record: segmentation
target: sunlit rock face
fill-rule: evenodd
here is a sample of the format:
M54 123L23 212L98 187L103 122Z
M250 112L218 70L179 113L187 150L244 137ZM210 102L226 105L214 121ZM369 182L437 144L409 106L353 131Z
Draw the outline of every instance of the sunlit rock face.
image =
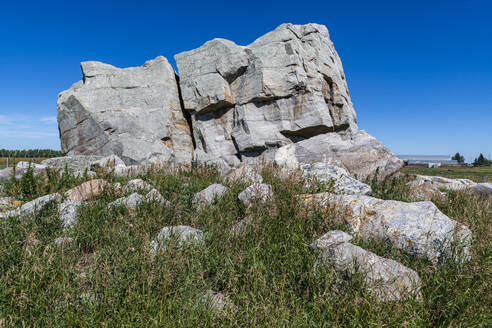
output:
M349 135L357 132L356 116L349 94L341 62L335 50L325 26L314 24L300 25L284 24L244 47L223 39L215 39L206 43L201 47L175 56L180 75L180 83L185 111L191 112L196 145L195 159L199 162L237 164L245 157L254 157L291 143L325 133L337 133Z
M191 161L193 150L192 140L189 127L182 113L175 71L164 57L157 57L141 66L122 69L98 62L81 62L83 79L58 96L58 119L62 151L66 155L118 155L127 165L141 162L152 154L163 154L170 162L187 163Z

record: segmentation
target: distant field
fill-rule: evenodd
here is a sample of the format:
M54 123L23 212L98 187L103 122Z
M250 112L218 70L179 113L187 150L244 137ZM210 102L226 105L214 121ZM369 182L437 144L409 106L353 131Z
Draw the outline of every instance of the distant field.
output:
M9 166L11 167L15 165L15 163L22 161L33 161L37 163L39 163L47 158L15 158L15 162L14 159L10 158ZM7 158L5 157L0 157L0 169L2 169L6 167L7 163Z
M466 178L472 180L476 182L483 182L483 178L485 178L486 182L492 182L492 166L487 167L476 167L454 168L430 168L408 167L403 167L402 172L410 174L415 174L435 176L441 176L451 178Z

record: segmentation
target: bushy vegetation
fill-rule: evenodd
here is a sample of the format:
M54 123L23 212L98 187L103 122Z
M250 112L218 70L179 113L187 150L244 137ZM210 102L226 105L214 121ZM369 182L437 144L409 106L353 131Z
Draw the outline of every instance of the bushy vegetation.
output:
M49 149L38 149L20 150L16 150L0 149L0 157L4 157L27 158L49 158L62 156L61 151Z
M474 166L492 166L492 161L489 159L485 158L483 154L482 153L476 158L475 159L473 163Z
M230 191L198 214L189 201L192 195L215 182L222 182L214 169L200 168L191 171L151 172L141 176L174 205L167 208L150 202L143 204L132 214L125 209L109 210L106 205L121 195L115 190L110 189L91 203L80 208L78 223L71 229L63 232L54 206L32 219L11 218L0 222L0 326L63 327L206 327L210 326L265 327L491 327L491 233L492 201L460 192L450 192L447 199L435 200L438 207L447 215L469 226L475 236L472 261L463 265L451 264L436 266L394 248L384 241L354 240L357 244L382 256L397 260L418 272L423 282L423 302L411 299L396 303L377 304L356 278L345 278L344 288L333 289L333 282L341 278L333 271L317 271L313 269L317 256L307 245L331 229L347 229L336 213L320 213L314 209L307 211L299 205L296 195L308 192L329 190L329 186L318 184L308 189L295 177L278 178L270 169L262 172L265 182L273 185L275 198L265 206L258 204L247 210L237 201L237 196L247 185L243 183L228 184ZM88 178L76 178L67 173L59 180L53 171L47 178L32 176L6 183L4 194L26 201L48 192L63 192ZM188 225L205 231L205 248L169 248L151 259L148 245L161 228L170 225ZM238 308L236 312L217 317L197 305L197 297L209 289L225 293ZM407 200L407 191L404 178L372 183L376 197ZM235 237L230 233L231 227L247 215L253 215L254 223L245 235ZM73 237L73 242L64 246L56 246L53 240L61 236ZM124 183L127 179L104 175L106 180Z

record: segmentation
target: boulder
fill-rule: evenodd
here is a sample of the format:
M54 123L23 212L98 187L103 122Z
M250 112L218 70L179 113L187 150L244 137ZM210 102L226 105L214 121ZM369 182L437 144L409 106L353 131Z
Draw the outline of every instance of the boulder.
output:
M207 205L211 204L214 199L221 196L230 189L220 184L213 184L201 191L195 194L192 199L192 204L200 209Z
M216 292L212 290L207 290L203 295L199 296L197 301L198 305L204 308L209 310L215 316L226 316L232 314L237 311L237 308L227 296L219 292Z
M116 167L126 167L125 163L117 156L115 155L110 155L95 161L91 163L91 169L96 169L96 168L108 170L112 170Z
M480 183L470 187L470 190L474 193L481 195L487 196L491 196L492 194L492 184L490 183Z
M416 175L414 181L410 182L410 186L414 187L415 186L419 186L425 184L429 185L433 187L437 190L464 190L468 188L472 187L477 184L471 180L467 179L454 179L437 176L432 176Z
M9 212L7 216L33 217L40 213L43 210L50 204L54 202L60 202L62 198L60 194L56 193L52 193L35 199L31 201L26 203L19 208Z
M168 207L172 207L172 203L165 199L156 189L152 189L152 190L148 192L145 196L145 200L148 202L154 202L161 205Z
M381 257L349 242L353 237L341 231L330 231L312 244L311 247L321 251L318 261L316 265L322 265L329 269L334 269L335 271L351 275L359 273L368 291L380 302L399 301L407 297L414 295L421 299L420 289L421 287L421 282L417 273L413 270L406 267L399 262Z
M68 229L70 228L76 223L77 219L77 207L82 203L78 202L70 201L66 201L64 202L59 204L58 209L58 217L64 229Z
M106 181L102 179L95 179L83 183L80 185L69 190L65 192L64 196L68 201L75 202L79 202L91 200L93 198L102 194L105 189L112 185Z
M117 207L123 205L129 210L136 210L139 205L143 202L145 201L145 197L137 193L134 193L126 197L119 198L116 200L108 204L107 208L112 208Z
M326 136L326 140L335 142L334 147L325 146L315 154L322 159L325 151L334 164L345 168L362 179L375 173L376 168L380 167L381 175L389 174L400 168L404 164L373 138L358 133L355 113L350 97L341 61L335 49L325 26L314 24L301 25L284 24L245 47L223 39L213 39L197 49L181 53L175 56L180 75L180 80L184 109L190 113L196 146L194 157L198 163L213 164L220 166L237 166L240 162L251 163L271 162L276 159L275 152L279 148L318 136ZM307 158L295 158L299 163L312 164L314 153ZM367 168L360 167L369 159ZM346 165L336 164L343 161Z
M243 191L238 195L238 199L247 207L254 202L265 203L269 199L273 197L273 190L271 185L267 184L263 184L255 183L250 186Z
M179 94L175 72L165 57L160 56L140 66L121 69L107 64L92 61L81 63L83 79L58 96L57 107L62 152L67 155L116 155L128 165L138 163L146 159L149 153L157 153L167 157L170 162L190 164L193 152L193 147L189 127L181 109Z
M52 168L63 170L66 168L69 170L76 172L83 172L91 169L91 164L94 162L99 160L103 158L102 156L98 156L92 155L88 156L80 155L76 155L74 156L70 156L51 158L45 160L41 162L41 165Z
M305 164L300 167L303 173L303 178L307 179L314 178L318 181L328 184L333 183L334 190L336 193L347 194L356 194L369 195L372 191L370 186L355 179L344 169L336 166L330 165L325 162L320 162L313 164Z
M418 256L427 258L431 263L445 262L452 258L462 260L469 260L472 237L471 231L465 226L446 216L432 203L427 201L410 203L391 200L383 200L361 195L336 195L328 193L322 193L314 195L301 195L300 200L306 205L316 204L329 211L337 211L349 224L353 233L362 238L371 238L389 240L393 246Z
M246 234L248 230L248 228L252 225L254 221L254 217L251 215L249 215L232 226L230 232L233 237L238 237Z
M345 169L357 179L363 180L377 175L378 178L383 178L399 170L403 165L403 161L399 159L386 147L364 131L359 131L349 136L345 136L334 133L322 134L309 139L305 140L279 148L275 153L274 159L277 166L294 169L305 164L315 164L321 162L330 165L334 165Z
M146 190L144 191L151 190L152 188L152 186L148 183L141 179L132 179L134 180L130 180L125 187L124 186L123 192L129 192L127 191L134 192L140 190Z
M242 182L251 184L256 183L262 183L263 179L261 175L257 173L257 171L252 166L246 165L242 165L237 168L232 168L228 170L224 175L224 181L229 182Z
M172 241L174 238L177 240L177 244L181 247L187 245L200 246L204 246L204 236L202 231L188 226L180 225L178 226L174 226L166 227L162 228L156 237L151 243L150 246L151 254L155 255L159 249L166 249L168 243Z

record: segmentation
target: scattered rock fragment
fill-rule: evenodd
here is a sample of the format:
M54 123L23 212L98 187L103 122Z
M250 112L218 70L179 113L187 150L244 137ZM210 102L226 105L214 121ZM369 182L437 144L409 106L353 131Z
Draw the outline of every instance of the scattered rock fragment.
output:
M62 198L60 194L56 193L52 193L54 194L49 194L35 199L23 205L19 208L10 212L8 216L12 216L31 217L35 216L38 214L52 202L60 202Z
M116 167L126 167L125 163L117 156L115 155L110 155L95 161L91 163L91 169L95 169L97 168L101 169L110 170L114 169Z
M261 175L257 173L257 172L252 166L248 165L242 165L239 167L230 169L224 176L224 181L229 182L236 182L238 181L251 184L256 183L262 183L263 179Z
M131 210L136 210L139 205L143 202L145 201L145 197L137 193L134 193L130 195L129 196L120 198L108 204L107 208L112 208L117 207L123 205L128 209Z
M156 189L152 189L149 193L146 194L145 199L148 202L155 202L161 205L166 206L171 206L172 204L163 197Z
M130 180L125 187L124 186L123 192L129 192L127 191L133 192L141 190L147 191L152 189L152 186L148 183L141 179L132 179L134 180Z
M232 226L231 231L232 236L236 237L244 235L247 233L249 227L253 224L255 218L251 215L249 215Z
M68 229L72 227L77 221L77 207L82 203L78 202L66 201L64 202L59 204L58 207L58 217L64 229Z

